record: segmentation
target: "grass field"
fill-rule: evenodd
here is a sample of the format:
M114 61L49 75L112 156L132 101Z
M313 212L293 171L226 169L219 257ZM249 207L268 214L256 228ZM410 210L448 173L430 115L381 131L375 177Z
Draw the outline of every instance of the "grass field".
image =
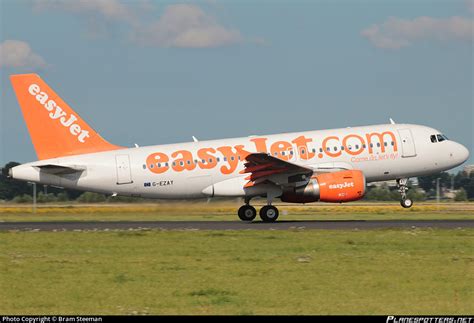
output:
M151 230L59 232L30 232L0 231L0 313L5 314L470 314L474 313L474 229L440 230L436 229L384 230L295 230L286 231L173 231ZM0 207L0 221L168 220L236 220L235 209L240 205L237 201L224 203L161 204L143 205L41 206L34 215L30 208L11 205ZM418 204L407 211L395 203L357 203L344 205L281 206L281 219L474 219L474 203L433 204Z
M474 307L474 230L452 230L289 231L225 231L221 232L189 231L56 232L0 232L0 312L6 314L246 314L473 314Z
M203 203L204 202L186 203L129 204L107 204L85 205L78 204L56 205L39 205L34 214L30 206L8 205L0 206L0 222L5 221L108 221L116 220L129 221L178 220L206 220L233 221L237 220L236 210L243 204L239 201ZM442 203L438 205L434 203L418 203L409 209L404 209L396 202L390 203L361 203L337 204L280 205L280 220L340 220L355 219L366 220L375 219L379 220L408 219L418 220L423 219L474 219L474 203Z

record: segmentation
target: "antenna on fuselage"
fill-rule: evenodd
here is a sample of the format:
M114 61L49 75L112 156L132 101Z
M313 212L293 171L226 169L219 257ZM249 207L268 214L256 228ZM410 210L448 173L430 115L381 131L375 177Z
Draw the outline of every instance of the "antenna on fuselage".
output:
M396 124L392 118L389 118L391 124Z
M194 136L192 136L192 138L194 142L198 142L198 139Z

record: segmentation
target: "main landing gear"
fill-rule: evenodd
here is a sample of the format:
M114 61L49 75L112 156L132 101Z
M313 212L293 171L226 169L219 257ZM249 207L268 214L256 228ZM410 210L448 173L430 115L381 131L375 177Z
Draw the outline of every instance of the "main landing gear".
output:
M279 215L279 211L275 206L271 205L266 205L260 209L259 214L263 222L275 222ZM253 206L249 205L250 200L245 200L246 204L240 207L238 211L238 215L241 220L249 222L254 220L257 214L256 210Z
M401 199L400 203L403 208L409 208L413 205L413 201L412 200L407 198L407 194L406 193L408 189L407 185L408 179L409 178L405 178L403 179L397 179L397 183L398 189L401 195Z

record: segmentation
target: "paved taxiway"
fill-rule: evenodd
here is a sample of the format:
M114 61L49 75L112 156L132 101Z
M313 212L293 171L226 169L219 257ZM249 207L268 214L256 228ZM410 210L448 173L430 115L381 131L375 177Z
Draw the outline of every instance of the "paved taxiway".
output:
M0 222L0 231L12 230L31 231L63 231L86 230L117 230L140 229L183 230L279 230L312 229L339 230L337 229L354 230L400 228L441 228L445 229L464 228L474 228L474 220L348 220L320 221L316 220L306 221L286 221L282 220L274 223L265 223L258 221L248 223L240 221L121 221L99 222Z

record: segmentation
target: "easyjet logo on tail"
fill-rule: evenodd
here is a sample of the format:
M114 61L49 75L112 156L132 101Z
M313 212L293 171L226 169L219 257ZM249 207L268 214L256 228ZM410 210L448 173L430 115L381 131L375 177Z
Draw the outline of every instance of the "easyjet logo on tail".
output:
M79 142L84 143L87 137L89 139L89 131L82 129L79 124L75 123L78 119L73 113L69 114L60 107L53 99L49 99L49 95L41 90L40 86L36 84L31 84L28 89L29 94L35 97L38 102L42 104L51 119L56 121L66 128L68 128L70 133L74 136L76 136Z

